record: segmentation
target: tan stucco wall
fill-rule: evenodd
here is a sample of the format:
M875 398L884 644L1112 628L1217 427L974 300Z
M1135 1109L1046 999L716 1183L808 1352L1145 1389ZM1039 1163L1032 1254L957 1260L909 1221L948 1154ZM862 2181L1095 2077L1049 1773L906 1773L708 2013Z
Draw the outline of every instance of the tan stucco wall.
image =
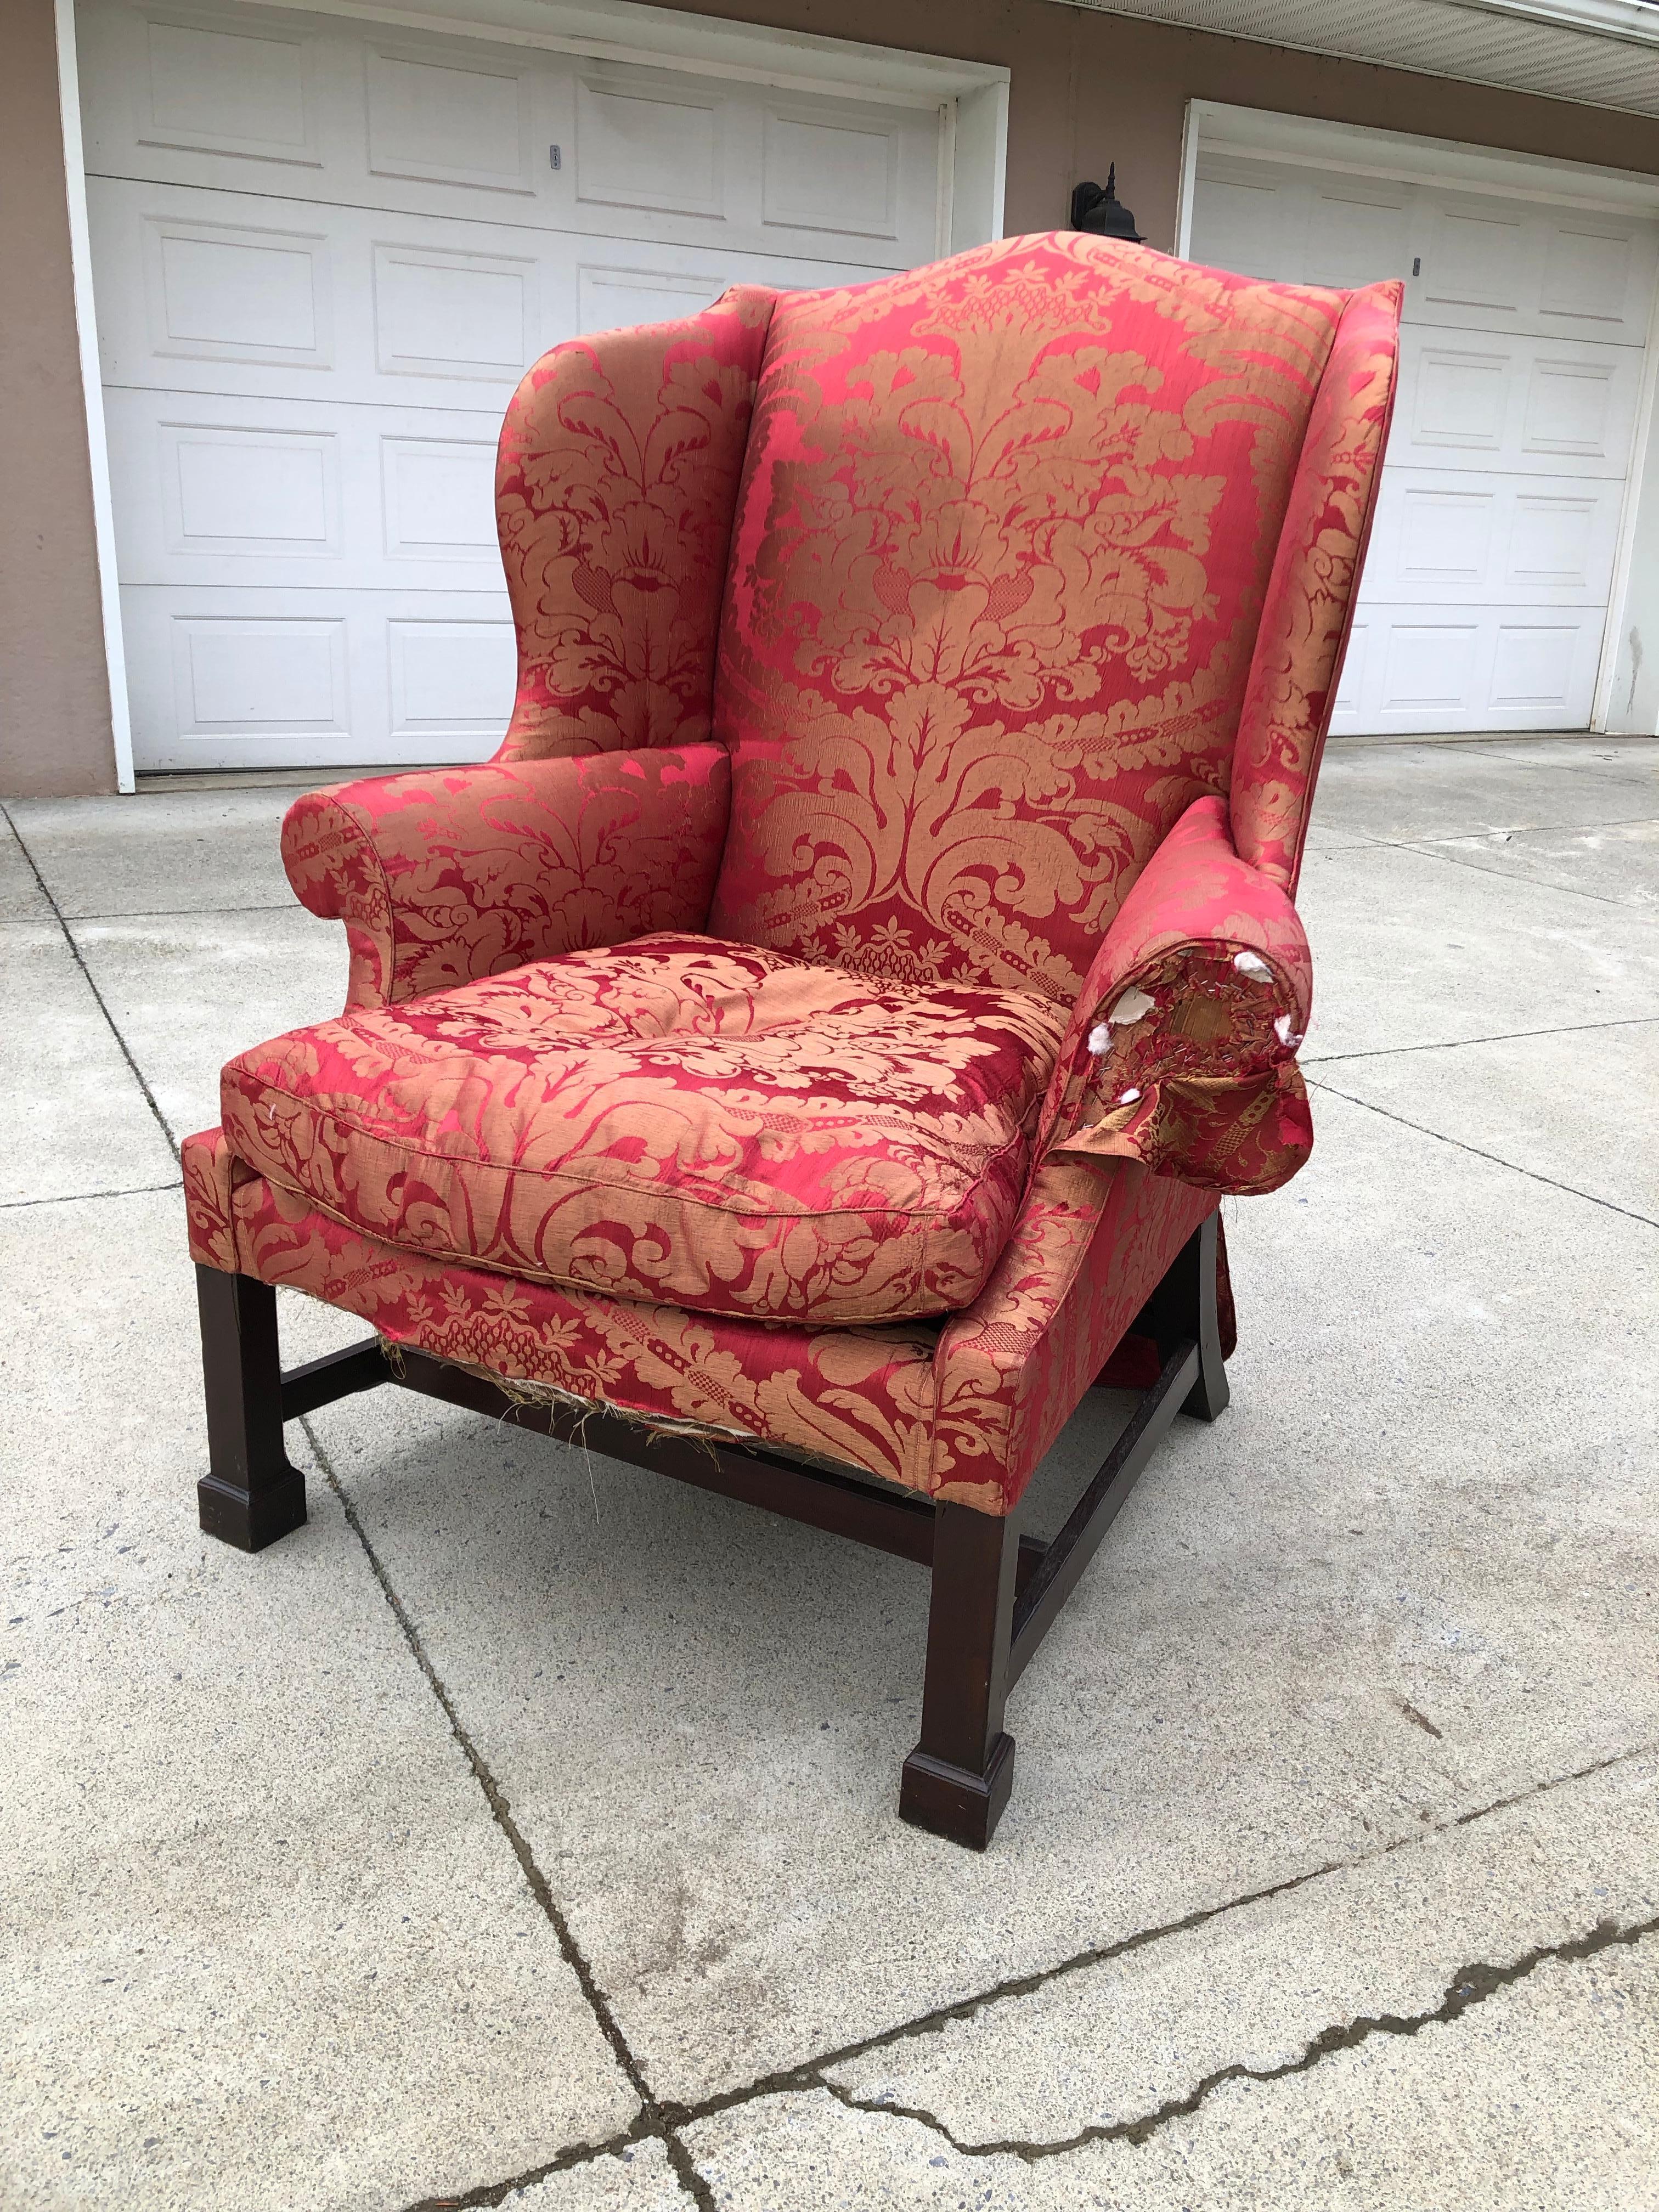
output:
M1065 223L1072 185L1117 163L1120 191L1153 245L1172 246L1185 102L1197 97L1659 173L1659 122L1277 49L1042 0L700 0L690 11L1008 66L1012 73L1006 225L1012 233ZM114 775L70 262L51 0L0 1L0 793L110 791Z
M94 543L91 483L74 302L52 0L0 0L0 795L111 792L117 787Z

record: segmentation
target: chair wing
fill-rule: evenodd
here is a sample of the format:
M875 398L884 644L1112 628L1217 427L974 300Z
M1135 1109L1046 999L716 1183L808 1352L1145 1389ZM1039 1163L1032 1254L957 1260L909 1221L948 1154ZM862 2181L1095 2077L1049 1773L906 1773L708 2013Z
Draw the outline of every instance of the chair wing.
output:
M698 317L573 341L555 348L528 371L509 406L501 436L496 477L497 524L519 646L517 700L498 760L702 742L709 738L716 644L738 481L775 295L757 287L738 286Z

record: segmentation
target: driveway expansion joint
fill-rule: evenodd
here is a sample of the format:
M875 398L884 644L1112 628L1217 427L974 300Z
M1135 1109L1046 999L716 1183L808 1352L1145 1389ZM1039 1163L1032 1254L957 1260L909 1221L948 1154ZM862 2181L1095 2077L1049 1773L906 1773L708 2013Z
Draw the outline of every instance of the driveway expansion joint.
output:
M705 2118L777 2095L823 2091L851 2109L918 2120L966 2156L1017 2155L1035 2161L1101 2140L1144 2140L1146 2134L1189 2111L1231 2078L1271 2080L1306 2069L1332 2051L1378 2033L1411 2033L1437 2019L1451 2019L1551 1957L1574 1958L1654 1932L1659 1918L1626 1931L1604 1920L1587 1936L1531 1954L1511 1967L1467 1966L1454 1979L1440 2008L1402 2028L1388 2016L1323 2031L1297 2061L1262 2073L1235 2063L1206 2078L1190 2096L1139 2120L1086 2131L1060 2144L960 2145L938 2118L921 2109L858 2099L829 2078L831 2069L902 2042L934 2034L994 2005L1031 1994L1047 1984L1201 1927L1212 1921L1432 1839L1653 1752L1653 1746L1633 1746L1382 1844L1351 1860L1335 1861L1075 1954L913 2018L820 2057L690 2103L656 2099L512 1813L508 1801L471 1736L308 1417L299 1424L411 1650L602 2031L641 2105L632 2127L598 2144L576 2143L532 2170L453 2196L421 2197L404 2212L466 2212L472 2207L494 2207L542 2179L648 2141L660 2141L681 2188L701 2212L719 2212L715 2198L682 2139L682 2130Z
M712 2193L667 2124L642 2070L526 1839L513 1815L509 1802L462 1720L454 1699L426 1651L412 1618L404 1605L308 1416L300 1424L327 1482L364 1554L411 1652L450 1725L451 1730L538 1905L553 1929L561 1951L605 2039L641 2104L635 2127L618 2142L659 2138L680 2184L702 2212L717 2212ZM523 2181L508 2181L449 2202L459 2204L495 2203ZM583 2154L588 2159L603 2154L595 2151Z
M1437 2006L1414 2015L1366 2014L1320 2031L1295 2058L1276 2067L1257 2068L1236 2061L1206 2075L1191 2091L1132 2121L1094 2124L1066 2138L1048 2142L1009 2138L981 2142L964 2142L936 2115L923 2108L860 2096L826 2077L816 2084L851 2111L913 2120L937 2133L957 2154L969 2158L1012 2156L1031 2164L1075 2152L1097 2143L1124 2142L1138 2147L1173 2121L1193 2115L1216 2090L1234 2081L1268 2083L1310 2071L1331 2055L1356 2047L1378 2035L1412 2038L1429 2026L1450 2024L1502 1990L1527 1978L1545 1963L1578 1963L1617 1946L1632 1946L1659 1931L1659 1915L1628 1927L1605 1918L1581 1936L1534 1948L1506 1965L1475 1961L1457 1970Z
M1298 1064L1305 1073L1311 1068L1345 1065L1352 1062L1426 1053L1458 1051L1474 1047L1592 1033L1610 1029L1651 1026L1659 1022L1659 1015L1651 1014L1583 1023L1563 1024L1525 1031L1497 1033L1468 1038L1456 1038L1420 1044L1399 1045L1330 1054L1298 1054Z
M765 2097L834 2086L824 2078L830 2070L907 2040L938 2034L952 2024L971 2021L994 2005L1026 1996L1053 1983L1205 1926L1212 1921L1424 1844L1630 1761L1653 1755L1658 1746L1641 1745L1613 1753L1565 1774L1546 1778L1502 1798L1398 1838L1350 1859L1332 1862L1111 1942L1097 1946L921 2014L825 2054L688 2104L665 2100L659 2108L665 2126L674 2130Z
M1409 1129L1591 1205L1651 1227L1659 1227L1659 1219L1586 1191L1435 1129L1364 1098L1343 1091L1309 1073L1305 1079L1310 1087L1321 1090Z
M474 2212L474 2208L497 2208L514 2193L537 2185L556 2174L619 2154L638 2143L659 2138L647 2125L642 2113L634 2127L599 2143L581 2142L568 2146L552 2159L497 2183L481 2185L462 2193L422 2197L404 2208L404 2212Z
M182 1177L174 1177L164 1182L116 1189L63 1193L38 1197L0 1200L0 1210L15 1210L26 1207L55 1205L69 1205L154 1194L183 1188Z
M61 932L64 940L166 1141L175 1159L180 1156L180 1140L176 1137L90 971L70 927L15 821L8 810L0 806L26 862Z

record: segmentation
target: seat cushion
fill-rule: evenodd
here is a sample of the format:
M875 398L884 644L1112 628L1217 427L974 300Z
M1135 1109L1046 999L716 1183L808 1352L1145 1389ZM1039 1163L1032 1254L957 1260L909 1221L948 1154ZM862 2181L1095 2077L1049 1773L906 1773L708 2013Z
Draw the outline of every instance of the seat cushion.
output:
M391 1243L522 1276L723 1314L848 1323L926 1316L963 1308L977 1295L1006 1241L1025 1180L1031 1131L1057 1052L1064 1012L1047 999L1003 989L894 985L736 943L668 933L534 963L453 989L296 1030L243 1054L223 1070L224 1131L240 1158L350 1225Z

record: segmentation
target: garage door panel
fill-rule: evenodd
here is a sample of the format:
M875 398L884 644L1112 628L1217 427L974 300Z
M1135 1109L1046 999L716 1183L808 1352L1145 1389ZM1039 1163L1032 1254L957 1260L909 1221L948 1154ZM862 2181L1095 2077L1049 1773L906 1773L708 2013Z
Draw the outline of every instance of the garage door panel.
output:
M1659 237L1652 223L1600 210L1580 210L1369 178L1346 177L1239 156L1200 155L1190 246L1194 258L1257 276L1350 287L1391 277L1405 281L1407 323L1540 337L1580 337L1637 346L1645 344L1659 257Z
M524 368L561 339L650 316L696 313L734 282L795 287L867 282L869 270L851 263L532 232L517 227L412 218L351 207L315 210L316 230L293 228L294 204L237 197L235 223L205 219L227 197L192 189L101 179L88 181L103 374L107 385L253 393L301 401L325 389L336 404L464 407L499 417Z
M1547 604L1605 605L1616 555L1624 485L1616 480L1560 477L1518 478L1510 475L1393 468L1383 479L1365 571L1364 589L1369 602L1416 601L1431 594L1443 601L1484 601L1509 593Z
M912 265L936 252L940 123L937 108L788 94L708 75L533 52L477 39L437 37L273 9L195 16L125 0L92 0L82 9L88 170L94 174L401 212L735 251L816 257L833 235L836 254L868 270Z
M1603 624L1602 609L1531 609L1450 606L1438 601L1413 605L1367 605L1355 623L1331 725L1334 734L1437 732L1490 729L1558 729L1583 726L1589 714Z
M1574 473L1622 478L1626 474L1641 386L1643 356L1629 347L1409 328L1402 332L1400 389L1388 456L1390 466L1560 473L1564 460L1571 459Z
M726 222L727 212L726 176L735 104L714 80L673 76L641 69L619 67L584 70L578 81L574 173L578 206L684 218L696 216Z
M154 358L325 371L334 365L333 249L325 234L283 229L279 222L217 222L149 211L139 220L136 274L142 286L142 336Z
M76 12L88 167L97 171L147 162L156 174L175 173L179 164L169 155L230 157L246 169L251 163L321 170L326 159L322 134L325 40L313 20L250 14L246 20L196 15L186 10L99 7Z
M1425 190L1420 192L1412 251L1421 267L1408 286L1408 313L1413 322L1505 331L1518 334L1592 338L1638 346L1645 343L1659 251L1651 224L1615 215L1551 208L1486 197L1459 197Z
M364 54L365 163L369 177L399 183L414 180L459 186L471 193L535 199L544 150L538 144L537 77L532 68L490 53L371 41Z
M177 392L126 390L106 394L119 575L128 583L312 587L331 581L340 588L502 591L492 492L497 431L495 416L453 410L356 407Z
M150 766L184 772L232 761L250 768L307 767L322 774L389 760L412 763L483 759L498 745L511 710L515 653L511 621L497 595L318 592L123 586L122 601L131 667L134 712L146 730Z

